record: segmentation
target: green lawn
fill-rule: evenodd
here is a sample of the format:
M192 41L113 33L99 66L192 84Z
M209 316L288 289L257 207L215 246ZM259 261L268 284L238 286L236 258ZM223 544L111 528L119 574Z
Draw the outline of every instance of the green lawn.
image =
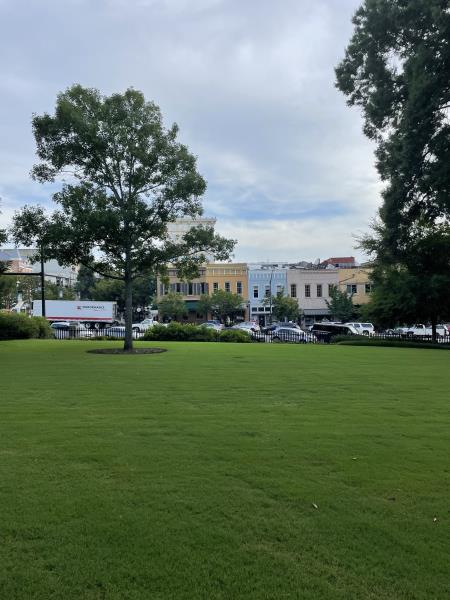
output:
M115 342L36 341L0 342L0 599L232 599L429 600L450 598L450 351L338 346L310 346L158 343L170 352L144 356L106 356L85 353L91 346L107 347Z

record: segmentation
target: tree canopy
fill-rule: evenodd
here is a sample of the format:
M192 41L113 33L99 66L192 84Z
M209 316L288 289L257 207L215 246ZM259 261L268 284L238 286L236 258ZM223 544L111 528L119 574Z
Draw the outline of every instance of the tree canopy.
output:
M377 168L384 183L383 202L371 234L361 240L361 246L377 260L375 269L380 292L383 288L383 276L391 278L393 273L406 273L417 279L416 288L422 283L425 289L436 286L439 280L444 285L438 294L448 297L446 291L450 274L450 234L448 225L450 216L450 87L449 83L450 61L450 13L448 0L365 0L352 19L355 29L344 59L336 69L337 87L348 97L348 104L362 108L365 134L376 143ZM439 307L440 313L436 313L437 305L425 301L425 305L416 304L417 309L435 324L438 317L449 312L450 305ZM444 261L438 253L445 249Z
M40 182L51 182L64 177L61 189L52 196L58 207L45 224L47 253L65 264L75 263L87 266L101 275L124 282L125 289L126 319L125 350L132 348L132 286L135 279L147 274L165 274L169 263L175 265L179 273L187 277L195 276L207 253L220 260L229 258L235 242L219 236L209 227L193 227L179 239L173 239L168 233L168 225L179 217L196 217L202 214L201 199L207 185L196 169L196 158L177 140L178 128L174 123L168 130L164 127L160 110L155 104L146 100L141 92L129 88L122 94L102 96L99 91L75 85L57 96L55 114L34 115L32 125L40 162L32 169L33 177Z
M352 301L351 296L348 295L346 291L340 290L336 285L331 286L329 291L330 301L326 300L325 301L332 317L339 321L345 322L350 320L355 312L355 308Z
M178 320L187 314L186 305L181 294L173 292L169 292L158 301L158 310L159 316L165 319L170 318L168 319Z
M198 312L203 313L206 317L208 313L210 313L218 318L224 323L228 318L232 320L239 314L245 310L243 298L238 294L219 289L213 292L210 296L205 294L201 296L198 305Z
M272 308L272 314L278 321L282 321L286 319L290 321L297 321L300 315L300 309L297 300L285 295L281 292L270 298L265 297L262 304L267 305L271 304Z

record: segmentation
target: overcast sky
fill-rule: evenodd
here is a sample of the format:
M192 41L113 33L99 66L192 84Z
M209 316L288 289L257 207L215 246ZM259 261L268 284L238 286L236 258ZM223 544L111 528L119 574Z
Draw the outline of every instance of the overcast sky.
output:
M0 0L0 103L0 169L1 225L7 225L14 211L26 203L51 204L51 188L30 181L29 172L35 160L30 121L32 113L53 112L56 94L74 83L97 88L106 94L135 87L160 106L167 125L178 122L181 139L198 158L199 169L209 183L204 199L205 215L217 217L217 231L238 240L234 258L245 261L274 260L313 260L330 256L357 255L354 236L366 230L380 202L380 186L374 166L373 147L364 137L359 111L346 106L344 96L334 88L334 68L342 57L352 31L351 18L361 0Z

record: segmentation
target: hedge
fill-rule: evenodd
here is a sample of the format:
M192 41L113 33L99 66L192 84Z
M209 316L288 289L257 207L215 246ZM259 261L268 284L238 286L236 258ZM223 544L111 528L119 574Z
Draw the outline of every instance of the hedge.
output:
M25 314L4 312L0 312L0 340L20 339L39 338L48 338L52 337L52 331L48 322L44 317L29 317Z
M173 322L166 326L156 324L147 330L141 339L149 341L183 341L212 342L216 341L225 342L246 343L251 341L249 336L245 331L235 330L223 330L219 332L214 329L195 325L196 324L184 324Z
M365 346L384 347L414 348L431 349L450 350L450 343L437 343L414 341L406 339L404 340L392 340L359 336L335 336L331 342L340 345Z

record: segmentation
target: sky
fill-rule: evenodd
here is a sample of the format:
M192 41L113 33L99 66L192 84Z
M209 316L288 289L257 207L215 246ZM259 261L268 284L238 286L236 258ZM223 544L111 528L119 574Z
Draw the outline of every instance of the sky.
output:
M167 127L176 122L180 127L179 138L198 158L198 168L209 184L203 200L204 215L217 218L217 232L237 240L234 258L240 261L311 260L350 255L365 259L356 246L356 238L366 231L380 203L381 186L374 165L374 145L363 136L360 111L346 105L345 97L334 87L334 68L342 58L352 33L351 18L362 0L63 0L0 0L0 65L1 69L0 90L0 226L9 226L13 212L25 204L39 204L53 208L51 197L58 187L39 184L30 179L29 172L36 159L30 120L33 113L53 112L57 93L76 83L97 88L106 95L133 87L160 106Z

